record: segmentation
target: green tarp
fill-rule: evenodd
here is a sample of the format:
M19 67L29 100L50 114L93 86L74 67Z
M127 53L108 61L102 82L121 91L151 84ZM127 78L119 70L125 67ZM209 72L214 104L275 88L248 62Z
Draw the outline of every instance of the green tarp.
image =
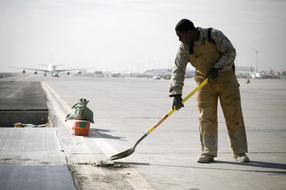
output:
M93 117L93 113L87 106L87 105L89 101L83 98L81 98L79 103L76 103L72 108L72 109L68 115L67 113L66 120L86 120L91 122L94 123Z

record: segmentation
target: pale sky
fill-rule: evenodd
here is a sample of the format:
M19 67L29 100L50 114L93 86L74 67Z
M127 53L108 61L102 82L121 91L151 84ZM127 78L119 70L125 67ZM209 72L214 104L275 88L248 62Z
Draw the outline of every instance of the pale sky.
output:
M82 68L86 67L98 70L117 72L142 72L147 69L166 68L172 68L177 51L180 44L174 30L176 23L182 18L187 18L193 21L195 26L216 28L224 32L227 37L231 40L237 51L236 65L243 66L255 66L255 50L258 51L258 70L286 70L286 1L282 0L159 0L0 0L0 72L9 71L14 71L10 66L18 66L42 68L37 64L49 64L53 56L53 64L63 64L62 68Z

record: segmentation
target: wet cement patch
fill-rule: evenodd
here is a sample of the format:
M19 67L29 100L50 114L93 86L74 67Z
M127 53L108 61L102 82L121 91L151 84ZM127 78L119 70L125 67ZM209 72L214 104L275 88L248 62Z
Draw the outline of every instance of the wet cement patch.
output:
M128 181L128 179L134 174L127 168L115 168L111 166L112 167L101 167L95 166L98 164L96 163L76 163L78 164L73 164L69 166L72 175L75 181L76 186L80 189L116 189L133 190Z
M26 190L49 190L53 189L62 190L76 190L73 180L67 166L61 165L56 165L50 166L52 165L46 166L0 166L0 184L1 190L13 190L17 189Z
M130 165L126 163L118 162L107 161L109 160L105 161L93 162L86 162L72 163L75 165L88 165L96 167L101 167L111 169L128 168L130 167Z

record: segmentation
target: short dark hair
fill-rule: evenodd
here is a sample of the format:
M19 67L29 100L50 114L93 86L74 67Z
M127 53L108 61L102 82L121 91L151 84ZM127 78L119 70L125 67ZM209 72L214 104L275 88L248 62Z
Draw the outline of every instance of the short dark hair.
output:
M195 29L195 27L192 21L191 21L187 19L181 19L177 24L175 28L176 31L180 32L184 32Z

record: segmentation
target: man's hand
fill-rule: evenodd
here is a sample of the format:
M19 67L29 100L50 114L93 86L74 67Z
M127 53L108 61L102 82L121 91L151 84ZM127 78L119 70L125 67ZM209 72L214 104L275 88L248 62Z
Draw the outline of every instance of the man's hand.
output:
M220 68L214 68L214 67L210 69L207 76L210 80L213 80L217 78L220 70L222 69Z
M177 95L172 95L173 98L174 96L173 102L172 109L174 109L178 110L182 108L183 107L184 107L183 103L182 102L182 95L180 94L175 94Z

